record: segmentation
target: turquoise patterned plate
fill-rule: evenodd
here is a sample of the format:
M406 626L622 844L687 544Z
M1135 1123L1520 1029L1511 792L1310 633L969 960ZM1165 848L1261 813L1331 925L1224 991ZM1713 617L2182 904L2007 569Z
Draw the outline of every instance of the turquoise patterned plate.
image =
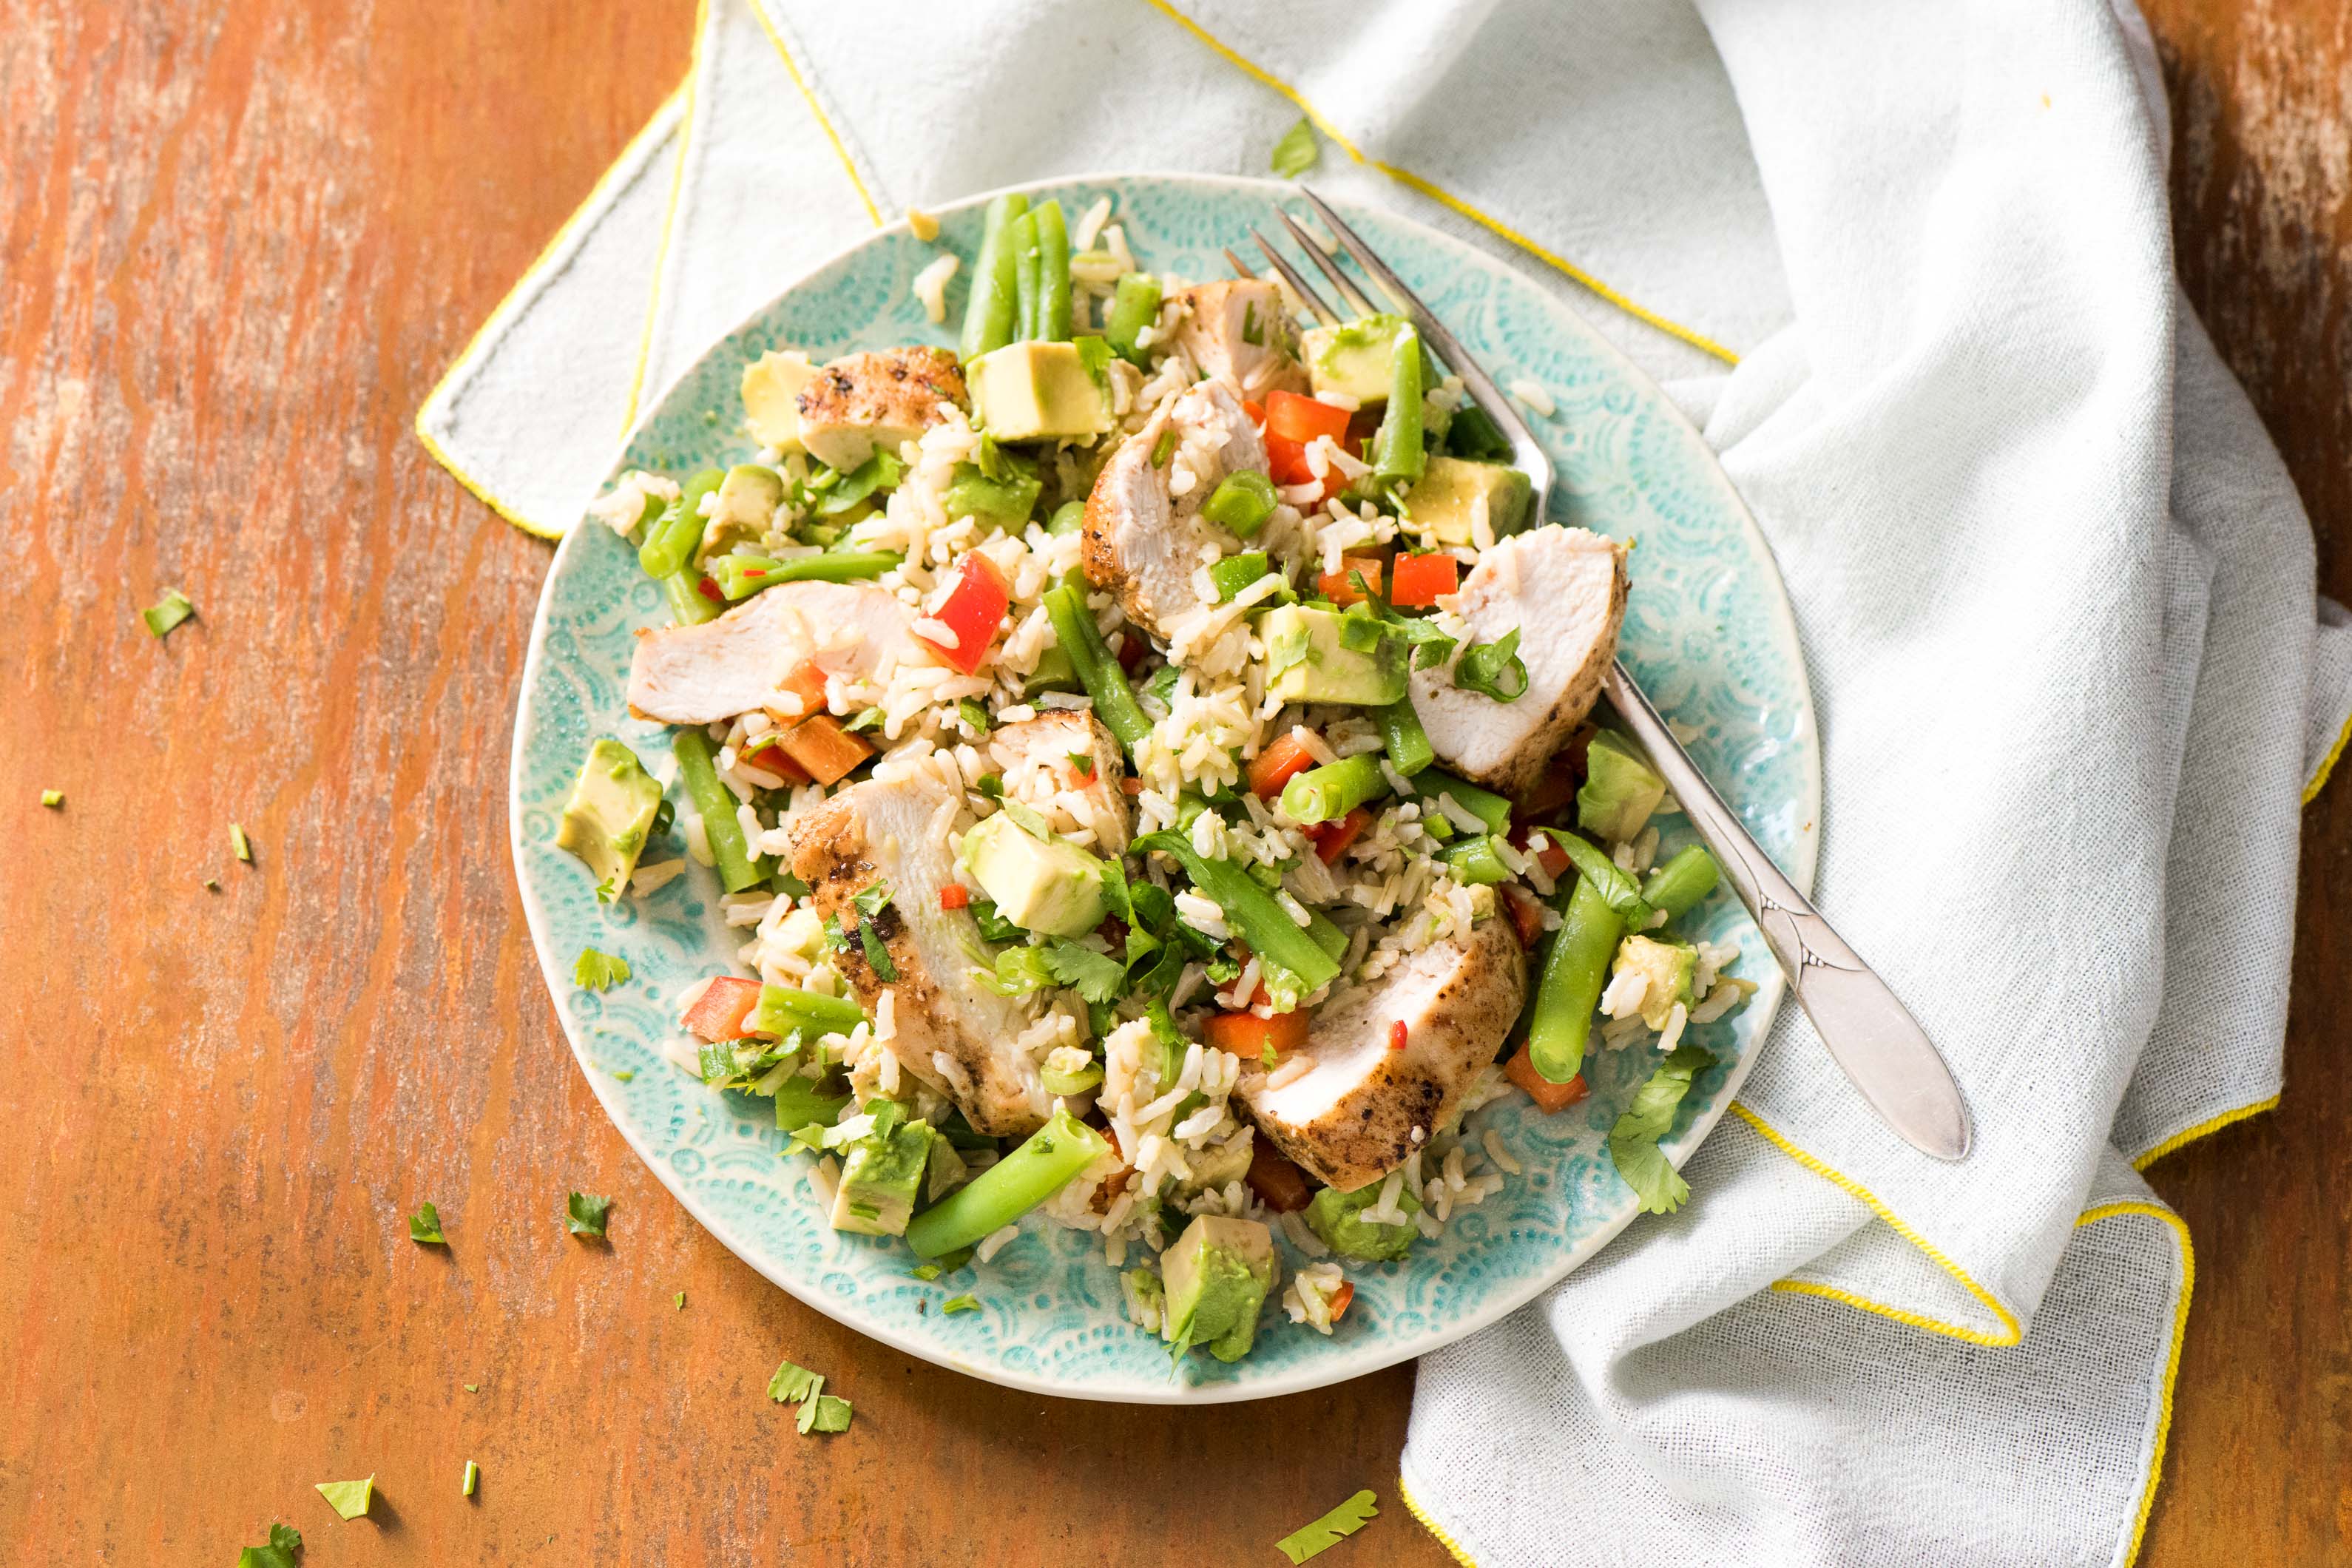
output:
M1587 1070L1595 1093L1574 1110L1547 1119L1517 1096L1484 1112L1526 1171L1403 1262L1351 1268L1357 1296L1328 1339L1269 1310L1255 1352L1233 1367L1196 1355L1172 1376L1165 1348L1125 1321L1118 1279L1092 1237L1033 1225L966 1283L982 1310L941 1317L949 1289L911 1279L904 1247L833 1232L813 1194L805 1156L786 1157L763 1104L711 1091L660 1055L680 990L729 963L744 934L724 928L712 874L697 867L646 899L601 908L583 866L551 843L556 816L587 743L609 732L654 758L667 749L664 729L630 719L623 697L634 632L667 621L659 594L613 532L590 521L563 539L544 587L524 676L511 772L510 826L518 877L541 963L581 1067L616 1127L694 1216L761 1274L829 1316L914 1354L985 1379L1045 1394L1140 1403L1204 1403L1275 1395L1335 1383L1429 1351L1495 1321L1590 1258L1636 1213L1604 1149L1605 1131L1652 1064L1653 1051L1598 1052ZM1439 232L1375 210L1349 209L1354 222L1500 381L1528 375L1553 391L1557 417L1533 421L1559 470L1552 518L1637 541L1624 656L1665 712L1696 732L1691 749L1765 847L1804 886L1812 878L1821 785L1815 732L1794 626L1768 547L1700 437L1655 386L1548 291ZM899 225L877 233L799 282L712 349L643 421L616 467L683 472L748 458L737 390L741 368L766 351L789 345L821 360L855 350L952 338L925 320L910 281L935 252ZM1266 181L1125 175L1039 186L1074 216L1108 194L1144 265L1203 279L1224 274L1219 247L1241 245L1286 188ZM1677 1165L1716 1123L1745 1075L1782 993L1780 974L1743 913L1719 894L1698 924L1709 941L1740 942L1742 973L1763 987L1743 1013L1691 1033L1720 1059L1696 1084L1665 1147ZM575 956L591 945L626 958L633 978L603 994L572 984ZM971 255L984 197L940 214L943 243Z

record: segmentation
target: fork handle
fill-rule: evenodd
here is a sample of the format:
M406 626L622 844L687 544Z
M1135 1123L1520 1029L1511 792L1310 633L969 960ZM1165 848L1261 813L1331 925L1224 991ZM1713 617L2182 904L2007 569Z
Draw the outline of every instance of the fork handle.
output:
M1947 1064L1904 1004L1776 866L1701 773L1622 663L1612 663L1602 690L1645 750L1750 914L1830 1054L1880 1117L1908 1143L1938 1159L1961 1160L1969 1151L1972 1136L1965 1105Z

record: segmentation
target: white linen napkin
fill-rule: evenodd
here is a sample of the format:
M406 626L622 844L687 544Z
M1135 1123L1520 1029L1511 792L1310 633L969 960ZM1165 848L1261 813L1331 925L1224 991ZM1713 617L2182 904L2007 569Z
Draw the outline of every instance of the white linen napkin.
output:
M1504 1325L1423 1362L1403 1471L1409 1503L1461 1556L1486 1566L1558 1560L1855 1563L2124 1561L2136 1550L2158 1470L2192 1268L2186 1233L2131 1169L2278 1096L2300 806L2340 747L2352 699L2352 624L2314 595L2310 531L2273 450L2173 285L2163 175L2165 113L2144 26L2100 0L1895 8L1852 0L1786 7L1625 0L1568 10L1527 1L912 5L709 0L677 132L657 121L419 415L436 453L525 524L561 529L596 486L624 417L794 275L906 207L1030 178L1156 166L1252 174L1303 110L1326 135L1319 184L1431 221L1543 277L1694 410L1773 544L1800 619L1822 735L1826 787L1818 901L1904 994L1949 1058L1975 1114L1978 1151L1958 1168L1917 1156L1874 1120L1790 1008L1736 1107L1688 1170L1695 1194ZM666 220L647 221L661 147L677 146Z

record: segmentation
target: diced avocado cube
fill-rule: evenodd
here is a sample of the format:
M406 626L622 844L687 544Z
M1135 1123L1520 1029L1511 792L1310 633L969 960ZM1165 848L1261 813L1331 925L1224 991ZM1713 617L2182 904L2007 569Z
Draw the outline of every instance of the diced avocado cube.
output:
M1581 829L1607 843L1625 842L1639 834L1665 795L1664 783L1624 737L1602 729L1594 734L1587 748L1587 776L1577 795L1578 821Z
M1023 691L1024 698L1033 693L1054 692L1076 693L1083 688L1067 651L1057 644L1042 651L1032 672L1023 679Z
M846 1148L830 1222L835 1230L875 1236L903 1235L931 1154L934 1131L925 1121L909 1121L898 1126L886 1134L870 1134Z
M1245 1355L1253 1345L1257 1316L1276 1279L1276 1266L1269 1228L1259 1221L1203 1215L1194 1219L1161 1257L1164 1290L1163 1334L1171 1341L1202 1346L1222 1362L1232 1363Z
M1076 342L1029 340L1011 343L975 359L966 369L976 423L1001 442L1092 437L1107 432L1111 426L1111 399L1107 374L1094 374Z
M1255 1134L1237 1131L1223 1142L1188 1152L1187 1162L1191 1173L1179 1183L1179 1190L1192 1193L1222 1188L1245 1177L1251 1163Z
M1450 547L1475 543L1475 519L1482 505L1494 538L1499 539L1522 531L1528 525L1532 496L1531 483L1522 471L1497 464L1431 455L1421 478L1407 490L1403 502L1406 514L1417 527L1426 529L1438 543Z
M1386 403L1391 382L1391 366L1397 341L1409 326L1403 317L1381 312L1339 325L1314 328L1303 333L1302 345L1313 392L1335 392L1355 398L1361 407Z
M1400 1184L1396 1207L1407 1216L1406 1223L1368 1222L1360 1217L1363 1210L1376 1205L1385 1185L1385 1177L1349 1194L1328 1187L1318 1192L1306 1211L1307 1223L1316 1235L1340 1256L1369 1262L1403 1258L1420 1233L1411 1218L1422 1206L1412 1192Z
M758 542L767 531L784 496L783 480L775 470L754 463L732 466L719 488L715 508L704 526L695 559L699 565L743 542Z
M556 829L555 844L581 858L597 879L597 897L604 901L615 901L625 890L663 798L663 786L646 773L634 751L615 738L599 738L589 750Z
M1087 851L1055 836L1038 837L1013 819L1016 814L1009 810L994 815L964 834L959 863L980 883L1003 917L1027 931L1067 938L1083 936L1099 925L1105 915L1101 861Z
M1278 606L1264 615L1258 629L1268 653L1270 689L1286 701L1349 703L1379 707L1402 700L1408 686L1408 648L1400 637L1381 637L1367 650L1346 647L1346 618L1334 612L1300 605Z
M1687 1008L1694 1005L1693 982L1696 954L1693 946L1632 934L1622 939L1612 963L1612 975L1633 970L1648 978L1639 1010L1646 1026L1661 1031L1668 1023L1672 1009L1678 1003Z
M746 413L746 426L755 439L783 455L802 451L798 402L801 392L816 373L807 354L794 351L771 352L745 369L740 384Z

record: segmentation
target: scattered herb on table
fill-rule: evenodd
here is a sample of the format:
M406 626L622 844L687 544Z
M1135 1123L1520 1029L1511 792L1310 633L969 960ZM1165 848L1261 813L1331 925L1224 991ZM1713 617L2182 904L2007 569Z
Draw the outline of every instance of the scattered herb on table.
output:
M178 587L166 588L161 602L141 612L151 635L160 639L165 637L173 629L194 616L196 608Z
M854 1408L849 1401L829 1394L820 1394L803 1405L797 1425L798 1430L803 1435L813 1432L824 1434L838 1434L848 1429Z
M1370 1489L1358 1492L1328 1513L1276 1542L1276 1546L1294 1564L1300 1563L1324 1552L1342 1539L1356 1532L1377 1515L1376 1496Z
M241 1549L236 1568L297 1568L302 1547L300 1532L292 1526L273 1522L269 1530L268 1545Z
M567 1197L567 1229L571 1235L605 1237L608 1213L613 1200L609 1197L571 1192Z
M575 986L601 992L614 984L627 981L631 975L631 967L625 959L592 948L583 948L576 960L573 972Z
M441 1228L436 1205L429 1201L422 1204L417 1213L408 1217L409 1237L413 1241L431 1245L446 1245L446 1238Z
M1284 178L1293 178L1313 168L1319 160L1319 146L1310 121L1303 117L1286 131L1275 144L1271 153L1270 165L1274 174Z
M233 822L229 828L230 844L236 858L241 862L250 864L253 859L251 842L244 828L239 824Z
M373 1475L362 1479L315 1484L317 1489L334 1510L340 1518L347 1521L368 1514L372 1504Z
M467 1384L463 1385L465 1390L470 1394L478 1392L478 1384Z
M59 790L50 789L42 791L40 799L42 805L52 809L59 808L63 805L65 798L63 792Z
M461 1493L467 1497L473 1497L476 1492L480 1468L476 1461L469 1459L466 1462L463 1473Z
M675 1310L682 1311L686 1304L686 1292L681 1289L675 1293L674 1301Z
M768 1396L776 1403L793 1403L805 1401L822 1391L824 1377L785 1359L772 1376L768 1387Z

